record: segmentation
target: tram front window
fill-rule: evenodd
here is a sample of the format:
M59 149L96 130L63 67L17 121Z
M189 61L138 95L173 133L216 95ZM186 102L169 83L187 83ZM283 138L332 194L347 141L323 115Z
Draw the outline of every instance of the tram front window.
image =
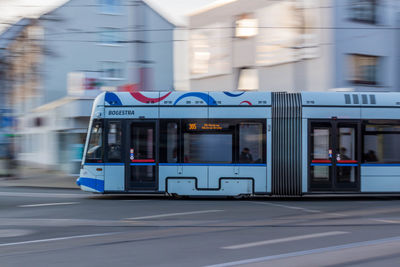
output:
M90 132L90 137L87 151L86 156L86 162L99 163L103 162L103 148L102 143L103 145L102 136L102 123L99 121L94 121Z

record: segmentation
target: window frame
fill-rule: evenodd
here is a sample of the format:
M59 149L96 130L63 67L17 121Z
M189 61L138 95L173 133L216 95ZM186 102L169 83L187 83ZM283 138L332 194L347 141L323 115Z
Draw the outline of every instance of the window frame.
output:
M104 46L113 46L118 47L122 46L123 43L122 32L121 28L111 27L102 27L100 28L99 29L98 44ZM109 37L113 37L108 39L114 39L112 40L107 40L107 33ZM107 61L103 61L102 63L106 62Z
M164 163L177 164L181 162L182 161L181 156L183 154L181 151L182 147L181 143L181 120L179 119L160 119L159 136L160 136L159 141L160 139L159 148L159 163ZM167 134L168 130L167 125L170 123L176 123L177 125L177 141L176 139L177 145L177 162L168 162L167 149L166 143L167 141Z
M234 35L236 39L245 39L256 38L256 37L259 33L258 19L255 15L254 13L243 13L243 14L236 16L234 21L235 25L234 30ZM253 27L249 27L245 25L243 25L245 21L251 22L250 21L254 22L254 23ZM246 34L243 32L246 28L248 31L249 29L249 33ZM254 31L250 32L252 30Z
M382 160L380 162L379 160L375 162L371 161L366 161L364 152L365 150L365 136L369 135L373 135L375 136L378 134L388 134L399 135L399 139L400 137L400 130L398 131L366 131L366 126L369 125L383 125L387 126L390 125L397 126L395 125L400 126L400 120L394 120L396 119L390 120L383 119L381 120L362 120L361 128L362 136L361 157L361 164L367 164L371 165L378 164L376 165L383 164L400 164L400 157L398 160L394 161L390 161L390 162ZM378 122L383 122L381 123ZM370 133L368 134L365 133Z
M122 120L114 119L106 119L108 120L104 120L104 157L104 162L107 163L124 163L125 159L124 158L125 153L124 152L124 144L123 146L124 141L123 126L123 122ZM120 154L120 160L118 161L109 159L109 149L108 136L110 128L110 123L119 123L120 127Z
M190 132L185 128L186 123L189 123L195 121L201 123L215 123L215 121L221 122L222 123L226 123L226 120L210 119L183 119L182 122L181 132L182 142L182 150L183 154L181 155L183 158L183 163L187 163L189 162L184 162L185 160L184 156L185 157L184 153L185 149L185 143L184 136L187 132L188 133L195 135L199 135L204 134L208 135L213 134L225 134L230 133L232 138L232 145L231 162L196 162L190 162L188 163L201 164L234 164L236 161L236 157L235 153L237 145L236 139L236 126L237 125L233 124L233 129L230 129L231 125L231 123L228 129L218 130L210 130L196 131Z
M103 80L115 80L117 81L124 80L124 62L119 61L115 61L109 60L110 61L105 60L107 61L100 61L100 71L101 75L100 79ZM113 64L116 63L119 65L120 65L119 73L120 73L119 77L114 77L106 75L105 74L109 72L106 70L111 68L105 68L106 64L107 65ZM113 69L115 69L114 67Z
M356 85L368 85L375 86L379 85L379 69L382 63L381 62L382 58L381 56L362 54L352 53L347 55L349 58L349 72L351 75L348 79L349 82ZM364 79L366 77L361 77L362 79L355 79L357 75L358 69L355 68L355 62L357 57L360 59L364 57L365 58L372 58L376 59L376 64L373 66L375 67L374 76L375 76L373 81L370 81L366 79Z
M349 15L349 20L353 22L359 23L363 23L376 25L378 22L377 16L379 4L377 3L380 1L376 0L368 0L371 1L373 8L373 17L370 19L366 19L355 16L354 9L353 5L354 7L357 3L355 2L360 2L360 0L350 0L352 1L348 9ZM366 0L362 0L364 1Z
M105 134L104 127L104 120L102 119L94 119L92 122L90 130L88 139L87 148L85 151L86 152L84 156L84 163L93 163L104 164L105 146L105 137L104 132ZM100 122L102 131L101 134L101 139L102 137L101 144L101 156L100 160L96 159L88 159L88 156L89 148L92 138L94 125L95 125Z
M160 138L160 145L159 149L160 153L160 163L169 164L185 164L184 159L184 134L188 132L185 129L185 124L191 122L198 121L196 122L221 123L228 123L234 128L227 130L206 130L195 132L190 132L193 134L214 134L232 132L232 163L222 163L220 164L233 165L249 165L260 164L264 165L267 163L266 142L267 135L266 132L266 119L228 119L226 118L222 119L214 118L210 119L194 118L192 119L160 119L160 130L159 134ZM260 123L262 129L261 133L262 137L261 144L262 145L261 158L260 162L241 163L239 158L240 156L240 124ZM166 143L166 134L167 130L166 126L171 122L174 122L178 124L178 135L177 133L178 149L177 154L178 161L174 163L167 162L165 141ZM196 162L192 164L207 164L211 165L220 163L204 162Z

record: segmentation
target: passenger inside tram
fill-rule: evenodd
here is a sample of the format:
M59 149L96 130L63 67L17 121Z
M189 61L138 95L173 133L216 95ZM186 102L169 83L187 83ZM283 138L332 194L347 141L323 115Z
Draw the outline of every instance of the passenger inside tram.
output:
M350 166L339 166L338 169L338 181L343 182L349 182L353 181L352 176L352 167ZM348 156L346 154L347 149L345 147L341 147L340 150L340 160L349 160L352 159Z
M253 158L249 148L245 147L242 151L239 158L240 163L249 163L253 162Z
M378 162L378 159L376 155L375 151L371 150L369 150L364 156L365 161L370 162Z

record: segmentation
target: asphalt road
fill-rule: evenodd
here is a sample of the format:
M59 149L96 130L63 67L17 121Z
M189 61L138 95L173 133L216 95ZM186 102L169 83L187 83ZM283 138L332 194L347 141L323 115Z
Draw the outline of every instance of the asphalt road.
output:
M97 196L74 190L66 190L0 187L0 266L279 266L400 266L400 198L310 199L251 199L247 200L207 199L173 199L161 197Z

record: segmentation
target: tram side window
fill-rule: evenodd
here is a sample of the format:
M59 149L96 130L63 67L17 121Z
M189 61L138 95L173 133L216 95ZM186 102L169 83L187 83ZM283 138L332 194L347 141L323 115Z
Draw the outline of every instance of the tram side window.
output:
M119 122L109 122L108 125L107 141L107 145L108 161L111 162L121 162L121 123Z
M263 125L260 123L239 123L239 163L264 163L265 161L263 155Z
M167 123L167 138L166 142L167 162L170 163L177 163L178 161L178 144L177 140L178 134L178 127L176 122L169 122L171 123Z
M230 125L229 123L218 123L199 121L192 121L185 124L184 134L183 135L184 155L183 159L185 163L233 163L233 143L234 125Z
M173 122L169 121L161 121L160 126L160 162L165 163L177 163L179 159L179 152L178 141L179 131L178 122L174 121Z
M86 162L99 163L103 162L103 148L102 143L103 145L102 134L103 133L102 126L102 122L100 121L94 121L91 129L89 142L87 151L86 156Z
M363 160L366 163L400 163L400 121L394 121L393 123L387 124L379 124L368 122L365 125L364 131Z

